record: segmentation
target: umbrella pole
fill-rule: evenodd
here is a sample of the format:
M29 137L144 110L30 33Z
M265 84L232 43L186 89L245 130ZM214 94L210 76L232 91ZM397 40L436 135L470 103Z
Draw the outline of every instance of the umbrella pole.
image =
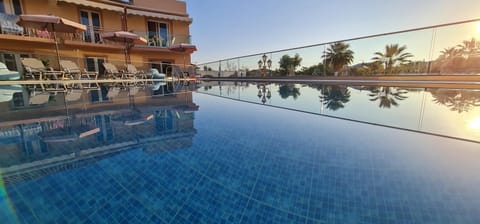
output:
M125 56L125 65L126 67L129 63L129 59L128 48L128 44L129 43L125 42L125 48L124 52Z
M186 54L184 51L183 58L183 63L184 67L183 65L184 68L182 73L185 74L186 68ZM184 76L183 74L183 78L186 78Z
M57 41L56 32L53 30L54 41L55 43L56 54L58 66L60 66L60 59L59 50L59 46Z

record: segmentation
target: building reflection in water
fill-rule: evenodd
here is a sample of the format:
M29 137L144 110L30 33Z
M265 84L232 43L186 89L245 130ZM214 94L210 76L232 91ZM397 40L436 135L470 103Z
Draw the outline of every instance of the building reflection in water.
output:
M199 108L192 100L192 92L195 88L195 83L166 83L154 85L150 84L124 85L118 84L103 84L93 89L74 88L61 92L43 92L35 94L47 94L47 101L40 104L31 104L31 88L24 87L21 95L27 98L19 100L25 104L15 104L14 99L0 103L0 167L6 184L34 177L35 173L41 175L74 166L81 161L89 161L104 157L134 147L143 147L145 151L150 153L162 150L171 150L191 146L193 137L196 133L194 126L194 114ZM160 147L151 147L156 145Z

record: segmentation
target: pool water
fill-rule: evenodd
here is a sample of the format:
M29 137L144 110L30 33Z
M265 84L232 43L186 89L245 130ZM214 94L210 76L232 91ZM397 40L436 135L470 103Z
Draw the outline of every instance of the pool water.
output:
M4 181L0 204L0 223L480 223L480 156L479 145L473 138L462 140L404 128L392 128L393 124L372 125L372 121L364 121L326 116L328 109L317 113L267 106L270 102L281 98L271 85L272 96L266 104L258 102L256 85L254 90L245 88L245 92L253 91L252 103L215 96L201 88L196 92L186 91L171 95L153 96L146 88L134 97L120 93L119 97L101 102L90 102L88 97L72 102L64 102L68 109L63 108L61 100L50 102L46 105L29 108L30 112L46 111L42 116L29 113L15 119L6 111L0 123L2 128L0 165ZM85 136L63 141L62 136L54 131L80 126L99 131L83 132Z

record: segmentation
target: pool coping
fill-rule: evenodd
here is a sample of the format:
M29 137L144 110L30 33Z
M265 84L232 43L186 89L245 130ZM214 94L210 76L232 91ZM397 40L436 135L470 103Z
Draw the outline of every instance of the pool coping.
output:
M463 88L480 88L480 75L403 75L399 76L380 76L370 77L348 76L337 77L315 76L299 76L291 77L293 76L273 77L233 77L201 78L197 78L197 80L204 81L223 81L246 82L268 82L301 83L314 83L337 84L373 85L411 87L419 87L417 86L432 88L436 87Z

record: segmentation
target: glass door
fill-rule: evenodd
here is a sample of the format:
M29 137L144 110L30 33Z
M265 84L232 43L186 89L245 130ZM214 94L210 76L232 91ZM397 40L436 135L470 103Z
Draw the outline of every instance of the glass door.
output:
M162 23L154 21L148 21L147 24L148 32L149 46L167 47L169 38L168 26L166 23Z
M19 0L0 0L0 13L4 13L16 15L21 15L22 13L21 1Z
M100 18L100 14L95 12L89 11L81 10L80 15L81 13L81 22L82 24L87 26L87 30L84 32L84 36L83 37L85 42L97 43L101 41L99 32L101 28Z

